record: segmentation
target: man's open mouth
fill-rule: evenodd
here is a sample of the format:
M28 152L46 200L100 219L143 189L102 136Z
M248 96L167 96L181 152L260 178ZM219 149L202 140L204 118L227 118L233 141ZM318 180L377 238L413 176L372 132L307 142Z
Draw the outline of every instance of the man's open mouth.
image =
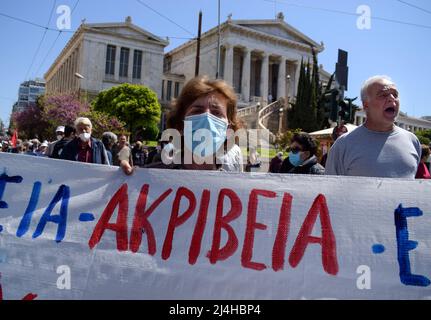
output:
M396 114L396 111L394 107L389 107L385 109L384 112L385 114L390 115L392 116Z

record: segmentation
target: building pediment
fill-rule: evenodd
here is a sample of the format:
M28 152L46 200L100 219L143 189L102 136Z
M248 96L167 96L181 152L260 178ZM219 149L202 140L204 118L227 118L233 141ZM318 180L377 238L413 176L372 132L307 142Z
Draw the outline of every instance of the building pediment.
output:
M134 39L147 42L156 43L163 46L168 46L169 42L135 25L130 22L125 22L123 23L107 23L87 24L83 25L84 29L91 32L102 33L114 35L122 37Z
M319 51L323 50L322 45L323 44L319 44L298 30L294 28L285 22L281 20L232 20L231 23L236 25L256 31L283 39L297 42L307 46L315 47Z

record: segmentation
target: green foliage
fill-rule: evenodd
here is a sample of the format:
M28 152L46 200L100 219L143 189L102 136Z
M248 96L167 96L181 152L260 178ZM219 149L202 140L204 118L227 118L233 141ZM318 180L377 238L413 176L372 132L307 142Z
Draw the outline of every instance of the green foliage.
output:
M12 121L13 125L18 128L19 136L25 139L30 139L36 137L40 139L55 140L55 127L62 125L69 125L73 126L76 118L81 117L88 117L91 121L93 125L93 136L99 139L104 131L111 131L115 133L125 132L125 124L115 117L98 111L92 110L88 104L80 102L79 99L71 95L51 95L49 96L40 96L35 104L30 106L23 111L19 112L15 112L12 116Z
M294 129L301 128L306 132L311 132L321 129L324 122L324 110L322 102L323 89L320 84L319 75L319 70L316 53L312 47L313 60L313 64L311 68L309 61L306 66L302 60L301 62L296 101L292 106L291 110L288 113L288 120L289 128Z
M418 138L421 143L422 144L429 145L431 142L431 129L427 129L429 130L424 130L416 131L415 134Z
M300 72L296 101L295 103L291 103L292 107L287 115L288 119L288 125L290 129L302 128L306 132L310 132L323 129L329 127L328 117L329 117L330 110L325 110L325 93L328 93L331 88L334 77L333 73L325 87L320 84L318 63L316 53L312 47L313 61L312 70L309 63L305 64L304 61L301 61ZM355 113L359 108L358 106L352 103L352 108L347 111L346 108L346 116L343 121L353 123L355 118ZM334 109L337 114L335 115L338 116L338 111ZM347 100L343 103L348 103L349 98ZM350 99L352 101L355 99Z
M128 130L134 138L138 132L149 130L153 133L153 129L159 123L161 114L161 108L156 93L147 87L139 85L125 84L113 87L107 90L100 92L92 104L95 111L100 111L117 117L125 123Z
M90 111L80 114L80 116L89 118L93 126L92 129L92 136L97 137L95 138L101 139L103 133L109 131L114 133L118 135L118 134L123 133L127 133L126 131L124 122L121 121L114 117L102 112L96 111L92 109Z
M294 134L303 131L299 128L297 128L297 129L285 131L282 135L278 136L274 142L274 144L278 145L278 148L282 150L286 150L286 148L290 146L291 140Z
M152 124L148 126L140 129L139 129L134 132L134 141L138 141L157 140L157 138L159 134L159 128L156 124Z

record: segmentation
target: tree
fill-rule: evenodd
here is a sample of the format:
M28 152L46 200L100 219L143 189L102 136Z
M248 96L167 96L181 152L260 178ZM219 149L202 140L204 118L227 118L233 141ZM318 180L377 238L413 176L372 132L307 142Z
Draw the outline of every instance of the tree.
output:
M156 126L160 122L161 108L156 93L147 87L139 85L126 84L113 87L107 90L100 92L92 104L95 111L100 111L117 117L122 121L124 121L129 132L135 137L136 132L146 130L144 129Z
M113 116L92 110L89 104L83 103L73 95L51 95L49 96L40 96L37 100L36 104L31 105L22 111L13 113L11 119L11 128L17 128L19 133L20 137L30 139L36 137L45 140L55 140L55 130L57 126L64 125L74 125L74 121L79 117L87 117L92 121L93 127L93 136L100 137L103 132L108 131L119 133L124 131L125 124Z
M289 128L294 129L301 128L307 132L315 131L317 128L317 108L319 92L318 94L319 87L318 68L311 69L309 61L306 66L302 60L301 65L298 87L298 92L296 102L288 114L288 118Z
M431 129L427 129L429 130L420 130L415 132L415 133L419 140L421 144L429 145L431 142Z
M37 138L41 139L45 137L47 131L47 127L51 125L47 122L46 122L42 115L42 111L37 104L32 103L22 111L12 113L11 117L11 121L10 132L14 128L18 129L19 134L20 138L24 139L28 139Z
M290 110L287 114L288 120L288 124L289 128L296 128L301 127L300 121L299 110L300 108L303 104L303 97L305 93L304 91L305 71L305 67L303 61L304 60L301 60L300 71L297 94L295 103L291 103L292 106Z
M279 149L284 150L285 150L290 146L293 135L302 131L300 128L298 128L294 130L288 130L286 131L281 135L277 137L274 143L279 146Z
M0 121L0 136L4 136L6 134L5 129L6 129L3 121L2 120L1 118Z
M55 139L55 128L60 125L73 125L76 118L90 111L90 107L88 103L82 103L74 95L51 95L49 96L40 96L37 102L42 112L42 118L48 125L46 132L46 139Z
M292 129L302 128L306 132L311 132L329 127L328 118L325 114L325 92L330 89L332 84L334 75L331 75L327 85L323 86L320 81L318 62L316 53L313 47L311 49L313 57L313 64L311 69L309 61L306 65L302 60L301 62L296 101L295 103L291 103L292 107L288 114L288 126Z
M153 124L140 130L138 129L135 133L135 140L144 141L149 141L157 140L157 139L159 135L159 128L157 124Z
M103 133L109 131L118 134L122 133L126 133L125 130L125 124L117 118L109 115L105 113L91 109L90 111L81 114L80 116L89 118L91 121L93 126L92 129L92 135L98 138L101 138Z

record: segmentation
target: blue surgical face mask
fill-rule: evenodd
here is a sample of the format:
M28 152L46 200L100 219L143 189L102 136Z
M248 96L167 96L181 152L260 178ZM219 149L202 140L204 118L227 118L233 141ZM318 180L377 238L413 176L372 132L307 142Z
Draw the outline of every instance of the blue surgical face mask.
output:
M185 148L201 157L207 157L216 152L224 143L226 139L226 134L228 125L226 121L207 112L201 114L188 116L184 118L185 126L184 138ZM200 147L196 154L196 147L200 146ZM208 144L212 142L212 146Z
M297 153L290 152L288 157L289 161L292 165L296 167L302 165L303 161L301 158L301 152L295 152Z

